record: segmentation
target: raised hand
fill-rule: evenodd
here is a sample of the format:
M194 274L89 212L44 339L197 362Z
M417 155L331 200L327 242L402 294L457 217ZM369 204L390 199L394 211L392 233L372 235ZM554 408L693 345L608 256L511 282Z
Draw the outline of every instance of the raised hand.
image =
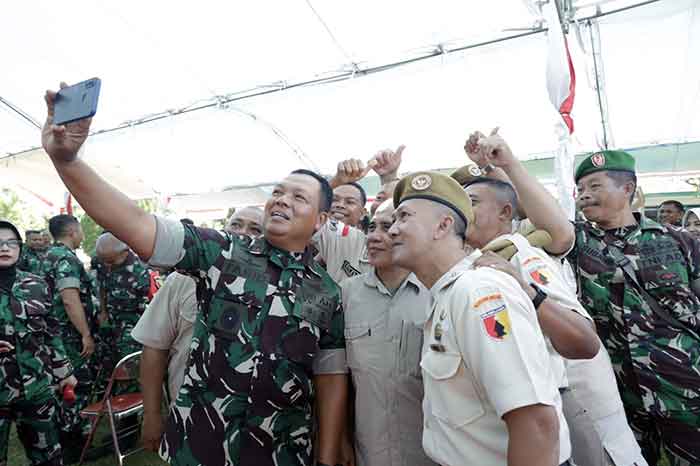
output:
M377 152L372 160L376 161L376 164L373 169L381 177L391 174L396 175L401 164L402 160L402 154L405 148L405 145L401 145L394 151L387 149Z
M363 178L377 165L377 161L373 159L366 164L362 161L358 159L349 159L339 163L337 167L337 171L330 184L335 187L345 184L356 182Z
M81 120L63 125L53 125L54 111L54 103L57 92L46 90L45 99L47 107L47 118L42 131L42 146L52 159L56 162L70 162L76 158L80 148L88 137L91 122L91 118ZM63 81L60 85L61 89L68 86Z
M478 131L473 132L469 137L465 143L464 150L472 161L482 168L486 165L490 164L497 167L506 167L512 164L516 159L507 143L498 133L499 128L495 127L488 137Z
M488 163L483 154L480 152L478 142L481 139L485 137L485 135L479 131L474 131L476 132L471 133L469 137L465 143L464 149L467 155L477 166L482 167Z

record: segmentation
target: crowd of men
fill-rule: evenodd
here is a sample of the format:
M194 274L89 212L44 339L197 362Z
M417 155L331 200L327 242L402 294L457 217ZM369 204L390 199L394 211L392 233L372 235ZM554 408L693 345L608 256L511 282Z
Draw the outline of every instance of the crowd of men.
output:
M611 149L589 154L576 170L578 220L571 222L551 195L524 167L498 132L470 134L465 143L465 165L450 175L429 170L398 176L405 147L380 151L368 161L344 159L331 179L301 168L276 184L264 208L237 209L223 232L147 213L97 175L77 154L89 131L89 119L58 127L52 124L54 92L47 92L48 115L41 142L71 194L106 232L97 241L92 277L74 254L84 238L77 219L61 214L48 222L55 243L49 247L41 231L25 232L25 243L11 223L0 226L0 376L28 390L23 378L17 326L22 306L21 280L44 280L49 293L42 311L59 329L40 341L55 354L45 370L59 389L75 385L75 404L44 396L31 403L50 406L52 415L27 423L22 389L7 397L0 388L0 434L16 418L31 464L62 465L61 453L82 447L88 425L79 415L120 357L142 350L140 383L119 390L143 392L142 444L173 465L363 465L654 466L663 460L674 466L700 465L700 211L669 200L658 208L658 223L632 207L638 190L633 156ZM371 201L359 181L372 171L381 177L381 189ZM49 419L62 431L32 442L31 432L50 429ZM150 269L160 269L167 278L154 294ZM166 420L160 413L164 401L170 408Z

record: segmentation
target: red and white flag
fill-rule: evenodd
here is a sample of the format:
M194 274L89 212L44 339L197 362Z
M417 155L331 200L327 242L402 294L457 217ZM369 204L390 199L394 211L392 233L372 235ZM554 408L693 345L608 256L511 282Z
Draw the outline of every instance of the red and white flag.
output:
M575 201L572 194L575 190L573 177L574 165L574 156L570 147L571 135L574 130L574 122L571 114L574 103L576 78L567 40L563 31L555 0L550 0L542 9L548 28L548 50L546 76L546 83L550 101L562 118L561 123L556 125L555 129L559 143L555 156L554 165L559 202L569 218L573 220L575 213Z
M567 39L563 32L560 20L554 0L550 0L542 9L548 26L548 52L546 77L548 94L551 102L560 114L571 135L574 130L574 124L571 114L574 104L576 79L574 68L569 50Z

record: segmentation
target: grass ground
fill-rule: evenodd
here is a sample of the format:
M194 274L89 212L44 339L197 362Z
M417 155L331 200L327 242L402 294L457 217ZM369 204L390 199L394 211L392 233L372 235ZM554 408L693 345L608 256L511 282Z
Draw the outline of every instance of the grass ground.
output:
M13 427L9 443L8 461L7 466L25 466L29 464L24 454L24 450L16 435L16 431ZM125 459L124 466L167 466L155 453L141 451ZM88 466L115 466L117 463L113 451L110 452L94 461L87 462L83 463ZM109 432L105 425L101 425L95 438L101 438Z
M158 454L142 451L124 459L125 466L165 466L168 464L159 459ZM24 451L19 441L13 428L9 444L9 450L7 466L26 466L28 463L24 455ZM95 461L85 463L85 465L92 466L113 466L117 463L113 453L102 457ZM662 457L657 466L671 466L665 457Z

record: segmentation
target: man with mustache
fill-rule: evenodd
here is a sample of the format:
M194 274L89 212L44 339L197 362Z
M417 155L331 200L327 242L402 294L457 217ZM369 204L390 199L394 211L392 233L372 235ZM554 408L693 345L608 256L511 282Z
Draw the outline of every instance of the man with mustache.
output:
M140 257L154 265L175 268L196 278L199 306L185 378L167 422L160 455L174 465L202 465L311 466L314 462L312 451L312 414L318 418L318 464L335 464L339 458L339 447L347 400L347 383L340 289L313 258L307 246L314 232L326 221L332 195L326 179L308 170L297 170L275 185L266 205L262 238L241 237L148 214L101 178L76 155L89 134L89 118L57 127L53 123L55 92L46 91L48 116L42 134L42 144L69 191L92 218L132 248Z
M575 234L575 241L569 245L567 258L573 267L578 284L579 299L596 323L599 336L609 353L628 419L649 464L657 464L662 449L673 465L700 465L700 354L697 350L700 346L700 244L687 233L671 226L661 225L633 211L631 205L636 188L635 159L624 151L605 150L589 154L576 169L577 205L586 220L570 224L568 235ZM519 161L510 157L503 144L493 143L483 155L483 160L498 166L496 175L510 180L519 194L533 189L536 180L528 175ZM534 215L541 207L536 203L522 203L526 213ZM566 218L550 219L563 225Z
M355 449L358 466L435 466L421 448L421 436L423 425L421 406L423 391L420 369L420 360L424 325L430 304L430 294L412 273L392 263L392 240L388 232L393 222L392 217L394 210L391 199L381 204L369 225L367 239L368 262L373 268L364 274L344 280L342 287L345 317L345 330L347 345L347 360L355 389Z

